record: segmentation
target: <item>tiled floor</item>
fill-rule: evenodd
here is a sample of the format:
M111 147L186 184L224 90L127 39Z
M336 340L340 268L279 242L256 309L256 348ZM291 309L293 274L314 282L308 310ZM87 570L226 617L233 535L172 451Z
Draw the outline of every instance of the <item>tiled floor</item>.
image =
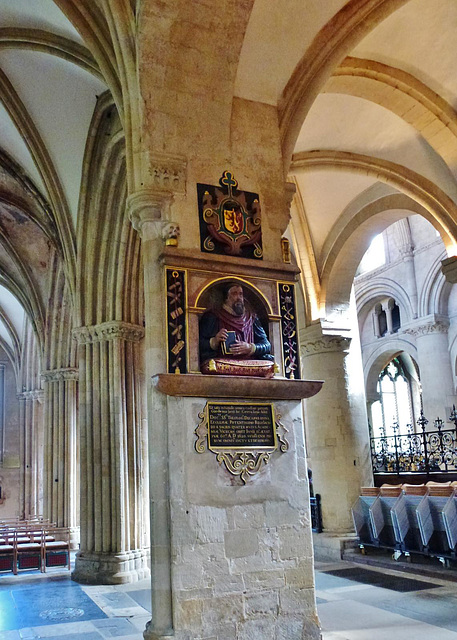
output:
M437 578L419 577L383 569L365 568L346 562L333 565L321 563L316 563L316 593L319 615L323 631L323 640L457 640L457 583Z
M324 640L457 640L457 583L435 577L421 577L395 571L364 567L347 561L336 564L316 563L316 593ZM110 638L121 640L142 640L142 634L150 615L150 579L130 585L114 586L83 586L71 581L69 572L56 570L48 574L26 573L19 576L0 575L0 640L31 640L41 638L48 640L99 640Z
M16 576L4 574L0 576L0 640L31 640L42 638L49 640L77 640L81 638L88 640L100 640L113 637L119 640L142 640L145 627L150 618L150 580L119 586L84 586L71 581L69 571L55 570L44 574L34 572L26 573Z

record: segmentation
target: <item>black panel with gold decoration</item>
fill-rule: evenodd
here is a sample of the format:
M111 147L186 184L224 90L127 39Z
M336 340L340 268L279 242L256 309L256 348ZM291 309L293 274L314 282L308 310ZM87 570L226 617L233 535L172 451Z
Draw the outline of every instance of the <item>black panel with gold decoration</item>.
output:
M237 189L238 183L230 171L224 171L218 186L202 184L197 185L201 247L201 251L208 253L223 254L245 258L263 259L261 224L261 212L258 194Z
M186 308L186 271L167 267L166 272L167 318L167 353L168 373L187 373L187 343Z
M301 379L298 340L298 335L295 302L295 285L288 283L278 283L278 290L281 319L281 333L284 363L284 368L285 376L290 379Z

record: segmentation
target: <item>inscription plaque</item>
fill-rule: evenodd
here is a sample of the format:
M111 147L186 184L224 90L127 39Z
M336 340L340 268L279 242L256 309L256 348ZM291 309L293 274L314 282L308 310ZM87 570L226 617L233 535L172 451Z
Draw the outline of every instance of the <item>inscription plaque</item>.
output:
M207 402L208 440L209 449L263 449L270 450L277 448L274 411L272 403L225 403Z

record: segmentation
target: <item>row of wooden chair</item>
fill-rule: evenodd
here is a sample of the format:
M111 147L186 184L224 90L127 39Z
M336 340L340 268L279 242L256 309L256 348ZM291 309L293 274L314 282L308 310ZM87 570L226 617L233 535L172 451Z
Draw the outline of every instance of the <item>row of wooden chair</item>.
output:
M33 524L22 522L18 524L6 524L0 525L0 572L12 572L16 575L19 570L39 570L44 573L48 567L66 567L70 570L70 532L68 528L59 528L46 523Z
M379 487L362 487L359 495L366 496L371 496L396 497L402 494L408 495L425 496L423 495L449 497L457 492L457 481L439 482L430 481L425 484L384 484Z

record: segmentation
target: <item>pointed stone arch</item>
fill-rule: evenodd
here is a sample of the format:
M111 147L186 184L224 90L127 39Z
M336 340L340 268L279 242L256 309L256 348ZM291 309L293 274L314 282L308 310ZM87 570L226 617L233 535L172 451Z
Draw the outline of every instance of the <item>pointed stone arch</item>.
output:
M280 129L285 172L287 173L297 137L308 112L317 96L337 66L358 42L362 40L372 29L409 0L350 0L318 33L298 64L284 90L278 104Z

